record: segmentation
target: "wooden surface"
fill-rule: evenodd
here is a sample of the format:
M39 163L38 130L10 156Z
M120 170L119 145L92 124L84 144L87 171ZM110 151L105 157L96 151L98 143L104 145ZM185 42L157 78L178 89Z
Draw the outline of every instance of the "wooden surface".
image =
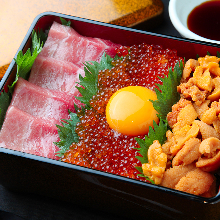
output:
M161 0L89 0L28 0L0 0L0 51L0 67L1 67L11 62L16 53L30 26L36 16L43 12L50 11L57 12L69 15L100 21L129 27L133 26L157 16L161 15L163 11L163 4ZM4 70L0 68L0 72L4 71Z

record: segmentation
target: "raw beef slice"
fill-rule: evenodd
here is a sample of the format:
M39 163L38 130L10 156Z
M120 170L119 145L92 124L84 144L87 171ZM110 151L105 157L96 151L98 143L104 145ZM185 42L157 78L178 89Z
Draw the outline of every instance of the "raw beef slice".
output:
M62 91L70 93L76 96L80 95L78 91L75 87L79 81L79 75L80 73L83 77L84 75L84 70L75 65L69 62L56 60L56 59L48 57L38 56L36 59L32 68L30 76L28 81L44 88L49 88L47 89Z
M50 158L55 159L59 158L54 154L60 149L52 143L59 141L58 131L54 124L47 120L37 118L30 115L13 106L10 106L7 111L5 120L2 127L0 134L0 147L2 147L27 153Z
M58 124L61 119L68 119L68 114L69 116L68 110L73 112L75 111L74 107L74 103L80 104L79 102L71 96L62 92L44 89L31 83L27 81L22 78L19 78L14 91L12 99L11 104L12 105L29 114L35 117L41 117L39 118L49 119L55 123Z
M108 54L108 50L113 58L116 53L116 49L120 46L107 41L96 38L86 37L82 36L78 33L72 28L54 22L51 28L46 42L43 49L39 55L41 56L52 57L58 60L64 60L75 64L83 68L83 64L86 61L99 61L105 50Z

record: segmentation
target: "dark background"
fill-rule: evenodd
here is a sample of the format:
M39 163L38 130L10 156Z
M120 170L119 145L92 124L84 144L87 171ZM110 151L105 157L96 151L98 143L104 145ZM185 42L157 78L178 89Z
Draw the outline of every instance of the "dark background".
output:
M82 220L108 220L112 219L119 220L119 219L124 220L122 217L114 216L108 213L97 211L83 207L63 202L49 198L30 194L22 194L9 191L0 185L0 220L27 220L31 219L36 220L55 220L65 219ZM180 37L179 33L175 29L172 24L170 20L168 12L168 8L169 0L161 0L164 4L164 12L162 21L160 25L150 30L151 32L169 35ZM146 30L144 24L140 29ZM150 218L146 212L146 219L150 219Z

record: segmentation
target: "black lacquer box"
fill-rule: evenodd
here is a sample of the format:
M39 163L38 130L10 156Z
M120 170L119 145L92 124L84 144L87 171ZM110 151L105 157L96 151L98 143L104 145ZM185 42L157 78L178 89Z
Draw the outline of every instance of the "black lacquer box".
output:
M205 198L150 184L120 176L107 173L38 156L7 149L0 148L0 184L9 189L14 191L35 193L55 198L84 206L91 207L98 210L102 210L126 217L136 219L220 219L220 194L218 193L215 197L209 198ZM208 53L215 55L219 49L218 45L203 42L171 37L104 23L51 12L47 12L36 17L26 35L18 51L22 50L25 52L31 45L31 34L33 29L48 29L54 21L60 22L60 17L71 21L71 25L76 31L82 35L90 37L96 37L109 40L124 45L131 45L144 43L160 45L165 48L176 49L178 55L186 59L195 58L197 54L204 57ZM13 60L0 83L1 90L12 82L16 73L16 65Z

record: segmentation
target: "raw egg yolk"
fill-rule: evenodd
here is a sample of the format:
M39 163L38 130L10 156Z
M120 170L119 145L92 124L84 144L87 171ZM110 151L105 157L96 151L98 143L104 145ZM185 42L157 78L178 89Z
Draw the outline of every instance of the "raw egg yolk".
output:
M158 122L157 112L154 108L152 102L148 99L154 100L158 99L155 92L144 87L138 86L129 86L121 89L115 92L111 97L107 105L106 110L106 118L108 123L110 127L116 131L125 135L134 136L143 135L147 134L149 130L149 126L153 126L153 121Z

